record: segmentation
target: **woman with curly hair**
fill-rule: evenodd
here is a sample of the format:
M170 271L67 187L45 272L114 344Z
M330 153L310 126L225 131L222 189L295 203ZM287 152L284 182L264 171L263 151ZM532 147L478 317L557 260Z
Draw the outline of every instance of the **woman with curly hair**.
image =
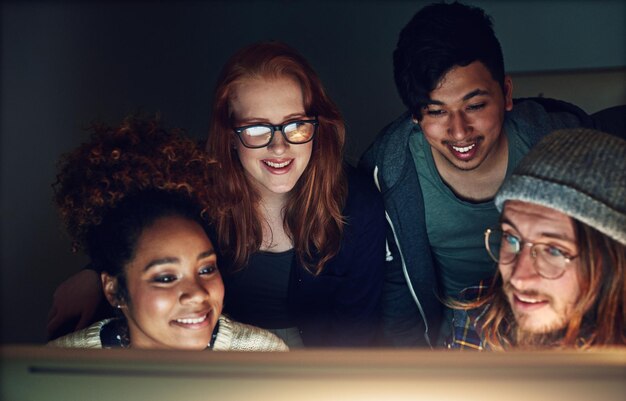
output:
M285 344L269 332L232 321L222 315L224 287L217 265L216 253L207 233L207 212L211 211L210 174L213 167L205 152L177 132L166 132L156 122L128 118L118 129L96 126L91 140L64 157L61 170L54 187L58 208L77 249L83 248L91 261L91 268L100 273L102 288L109 303L119 311L120 318L102 320L87 328L54 340L51 345L65 347L104 348L117 347L233 350L286 350Z
M233 55L223 68L216 86L207 149L209 154L218 164L214 186L218 203L215 225L221 251L227 264L223 270L226 289L225 310L236 319L272 330L284 339L290 347L305 346L360 346L372 344L377 334L383 278L385 250L385 221L382 200L370 181L343 164L344 123L337 108L326 93L318 76L306 60L292 48L277 42L261 42L245 47Z

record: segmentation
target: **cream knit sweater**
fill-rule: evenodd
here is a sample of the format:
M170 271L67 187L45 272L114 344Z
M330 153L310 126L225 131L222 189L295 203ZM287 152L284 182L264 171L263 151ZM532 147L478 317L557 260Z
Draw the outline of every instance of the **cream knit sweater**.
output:
M219 327L213 348L214 351L288 351L288 348L282 340L267 330L233 321L223 315L219 316ZM113 319L106 319L95 323L87 328L69 334L54 340L47 344L51 346L69 348L102 348L100 337L100 332L103 326Z

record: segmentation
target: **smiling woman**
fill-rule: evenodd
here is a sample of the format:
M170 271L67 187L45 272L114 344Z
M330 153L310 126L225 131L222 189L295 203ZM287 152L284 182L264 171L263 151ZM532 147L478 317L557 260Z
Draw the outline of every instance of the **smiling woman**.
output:
M267 331L234 322L221 315L225 289L218 268L216 253L207 233L207 222L203 217L212 209L209 195L211 163L205 153L193 142L177 134L164 131L155 123L129 119L118 129L97 128L92 140L65 157L55 188L57 204L76 245L84 248L92 263L91 267L100 273L102 288L107 299L120 313L119 318L100 321L86 329L69 334L52 342L54 346L94 348L126 347L182 349L249 350L265 351L286 349L282 341Z
M220 250L228 264L223 270L226 292L225 308L230 315L242 321L272 330L283 338L290 347L307 346L364 346L374 344L377 339L384 271L385 243L385 220L381 197L369 180L343 165L344 123L339 111L327 94L315 71L299 53L285 44L274 42L259 42L246 47L235 53L226 64L217 83L207 148L209 155L216 160L221 178L215 181L217 210L215 222Z

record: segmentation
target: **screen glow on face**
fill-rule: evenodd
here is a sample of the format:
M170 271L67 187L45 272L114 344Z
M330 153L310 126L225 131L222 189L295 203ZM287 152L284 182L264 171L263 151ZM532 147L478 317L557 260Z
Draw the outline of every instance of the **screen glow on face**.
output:
M575 306L580 296L580 287L578 275L579 265L579 258L573 259L559 277L551 279L542 277L535 265L540 255L532 256L530 246L523 246L513 262L506 263L500 262L498 266L503 280L503 289L520 329L532 333L545 333L563 328L572 315ZM520 239L537 244L546 244L538 251L543 252L541 257L551 260L560 258L562 254L577 255L578 251L572 219L564 214L549 208L521 201L507 201L503 211L501 228L505 235L502 246L505 251L509 249L513 250L521 246Z
M309 130L298 125L288 126L291 122L311 120L304 108L302 88L298 82L288 77L272 79L256 78L240 82L233 89L229 102L234 127L261 126L259 125L274 126L281 125L295 139L303 135L308 135ZM311 157L313 140L300 144L288 143L281 132L275 132L269 145L256 148L251 148L244 145L241 140L234 140L240 162L250 182L263 198L283 197L293 189L305 170ZM253 133L259 134L263 132L255 129ZM268 141L266 136L263 140Z
M126 267L126 277L129 301L122 310L128 322L131 346L142 348L204 349L209 345L213 330L221 313L224 293L223 283L217 265L217 260L213 246L203 229L197 222L177 216L161 217L142 232L135 250L135 257Z
M265 124L259 124L235 128L234 131L238 134L240 139L244 146L251 148L258 148L267 146L271 143L278 130L289 144L303 144L313 139L317 125L317 120L297 120L283 123L279 125Z

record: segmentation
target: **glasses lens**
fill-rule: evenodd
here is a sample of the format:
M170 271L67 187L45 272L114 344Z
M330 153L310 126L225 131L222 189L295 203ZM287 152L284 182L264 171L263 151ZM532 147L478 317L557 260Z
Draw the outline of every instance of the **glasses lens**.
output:
M499 263L510 263L514 261L519 252L521 243L519 238L509 233L503 232L499 229L489 229L486 233L486 239L485 244L489 253L493 260Z
M311 140L315 132L315 123L298 121L285 125L283 129L284 134L289 142L294 144L303 143L307 142Z
M509 232L504 232L500 231L501 235L500 254L500 263L509 263L513 262L520 251L521 245L521 239Z
M536 257L536 267L540 275L549 279L554 279L560 277L564 272L569 260L561 250L553 246L546 244L536 244L532 247Z
M265 126L252 126L248 127L241 132L240 136L246 145L256 147L260 146L264 146L268 144L271 138L272 128Z

